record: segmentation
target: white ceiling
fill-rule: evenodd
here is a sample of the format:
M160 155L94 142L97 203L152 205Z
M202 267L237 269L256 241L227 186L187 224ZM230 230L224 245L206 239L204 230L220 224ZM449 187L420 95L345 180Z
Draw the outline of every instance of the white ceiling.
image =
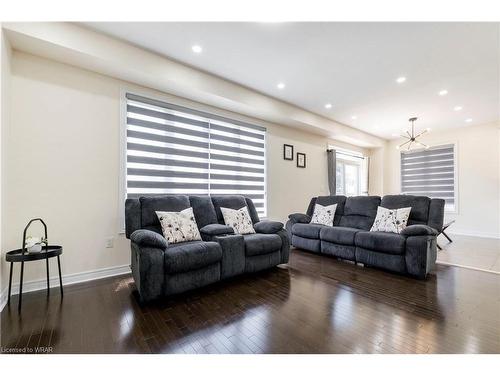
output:
M240 84L308 110L375 135L390 139L407 127L409 117L418 116L417 127L437 130L496 121L500 119L499 107L500 23L141 23L84 23L88 27ZM194 44L203 47L202 53L196 55L191 48ZM406 76L406 82L398 84L395 79L401 76ZM276 87L280 81L287 85L282 91ZM447 96L439 96L438 92L444 89L448 90ZM325 109L325 103L332 103L332 109ZM454 106L464 107L461 111L453 111ZM466 123L468 117L474 121Z

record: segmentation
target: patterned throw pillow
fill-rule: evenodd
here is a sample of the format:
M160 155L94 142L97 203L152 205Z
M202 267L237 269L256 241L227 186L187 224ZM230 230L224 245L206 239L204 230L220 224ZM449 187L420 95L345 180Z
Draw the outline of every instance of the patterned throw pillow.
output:
M407 226L409 215L410 215L411 207L395 209L389 209L379 206L377 212L376 218L370 231L375 231L399 233Z
M248 211L248 208L245 206L237 210L228 208L220 207L224 220L225 224L229 226L234 230L235 234L245 234L256 233L253 227L253 224Z
M315 204L315 206L311 221L310 223L319 224L330 226L333 226L334 217L337 206L337 204L327 206L323 206L319 204Z
M163 234L169 243L177 243L190 241L201 240L201 236L194 216L193 210L191 207L178 212L171 212L155 211L161 224Z

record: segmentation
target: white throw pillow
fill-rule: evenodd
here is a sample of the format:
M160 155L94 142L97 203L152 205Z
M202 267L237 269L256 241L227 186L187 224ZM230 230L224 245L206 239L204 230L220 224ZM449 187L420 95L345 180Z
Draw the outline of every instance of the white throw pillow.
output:
M326 206L321 205L316 203L314 209L313 215L310 223L319 224L330 226L333 226L334 217L337 206L337 204Z
M245 234L256 233L253 227L253 224L248 211L248 208L245 206L237 210L228 208L220 207L226 225L234 229L235 234Z
M389 209L379 206L377 212L376 218L370 231L376 231L387 232L400 233L407 226L409 215L410 215L411 207L402 208L396 209Z
M178 212L171 212L155 211L161 224L163 234L169 243L177 243L190 241L201 240L201 236L194 216L193 209L191 207Z

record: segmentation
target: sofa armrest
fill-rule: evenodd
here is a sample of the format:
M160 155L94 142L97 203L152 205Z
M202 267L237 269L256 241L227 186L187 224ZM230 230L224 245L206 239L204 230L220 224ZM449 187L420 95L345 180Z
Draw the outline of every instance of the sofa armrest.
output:
M234 234L234 229L231 227L226 225L220 224L208 224L200 229L200 233L206 235L211 236L215 236Z
M293 213L288 216L290 220L294 221L296 223L308 223L311 221L311 217L308 215L300 213Z
M437 236L438 232L434 229L429 226L425 225L417 224L415 225L411 225L402 230L400 234L406 237L411 236Z
M278 232L283 229L283 223L275 221L269 221L265 220L267 221L261 221L255 224L254 223L254 228L257 233L268 234L273 234Z
M131 241L139 246L144 247L151 247L165 250L168 246L168 241L160 234L150 230L140 229L133 232L130 237Z

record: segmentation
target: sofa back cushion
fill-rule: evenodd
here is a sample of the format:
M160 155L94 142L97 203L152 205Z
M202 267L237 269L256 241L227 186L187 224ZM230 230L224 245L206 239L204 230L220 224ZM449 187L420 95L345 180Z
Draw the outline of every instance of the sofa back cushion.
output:
M439 232L443 229L444 216L445 200L438 198L432 198L430 202L429 209L429 216L427 224L431 227L435 229Z
M382 198L381 206L388 209L397 209L402 208L411 207L410 215L408 221L407 225L424 224L426 225L428 223L430 199L431 198L423 196L405 195L387 195Z
M381 199L379 196L358 196L354 197L348 197L345 202L343 213L339 221L339 226L355 228L366 230L370 230L376 216L378 206L380 205Z
M309 203L308 207L306 211L306 214L311 217L312 217L314 210L315 205L317 198L318 197L313 197Z
M220 209L222 207L238 210L243 207L247 207L250 214L251 219L254 224L259 221L255 208L251 200L249 200L250 206L244 196L238 195L212 195L211 198L216 212L217 220L219 224L224 224L224 219L222 213Z
M190 204L193 209L195 217L197 224L200 229L207 225L212 224L217 224L218 222L216 212L210 196L206 195L190 195L189 198Z
M155 211L178 212L190 207L190 202L188 196L182 195L161 195L163 196L141 197L139 199L141 206L141 228L151 230L161 234L162 232L160 222Z
M246 202L252 221L254 224L260 221L255 205L251 199L247 197L245 197Z
M339 224L341 218L344 213L344 209L346 200L346 197L341 195L336 195L334 196L318 196L314 201L311 212L307 212L308 215L312 217L314 210L315 204L319 204L322 206L329 206L337 203L333 224L334 226Z
M126 238L130 238L131 234L138 229L142 229L141 224L141 207L140 202L138 198L127 198L125 202L125 230Z

